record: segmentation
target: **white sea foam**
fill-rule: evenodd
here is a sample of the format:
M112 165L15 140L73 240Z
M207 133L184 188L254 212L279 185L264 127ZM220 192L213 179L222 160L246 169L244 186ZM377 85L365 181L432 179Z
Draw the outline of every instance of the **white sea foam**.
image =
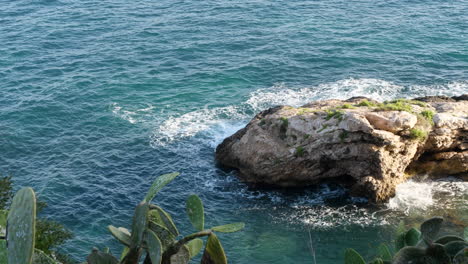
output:
M465 207L465 210L468 209L465 200L468 195L468 183L459 180L454 178L446 178L435 181L425 181L419 182L411 180L397 186L395 197L390 199L387 205L389 209L395 210L409 214L415 212L427 211L437 207L443 206L446 210L451 209L463 209L459 207Z
M139 122L142 122L151 116L151 112L154 108L154 106L150 105L146 107L140 109L130 110L122 109L124 108L117 103L112 103L110 107L113 114L118 117L122 119L127 121L132 124L135 124Z
M313 100L334 98L339 99L346 99L353 96L365 96L379 100L387 100L405 96L412 97L437 94L442 95L459 95L468 91L468 81L453 82L443 85L421 86L423 85L403 86L384 80L363 78L359 79L351 78L309 87L290 88L283 84L278 84L268 88L256 90L249 95L243 103L222 107L200 109L180 115L174 115L161 122L154 132L151 140L153 146L157 147L178 140L194 136L205 131L212 139L205 141L211 146L220 142L220 138L223 138L233 133L239 128L246 124L254 114L271 106L280 105L300 106ZM139 112L124 111L116 104L114 112L122 118L132 123L139 122L136 116Z

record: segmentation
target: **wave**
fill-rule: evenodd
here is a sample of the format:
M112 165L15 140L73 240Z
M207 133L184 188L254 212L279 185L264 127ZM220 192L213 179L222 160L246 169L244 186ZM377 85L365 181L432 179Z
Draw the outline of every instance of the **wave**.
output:
M316 86L299 88L290 88L283 84L279 84L268 88L257 90L249 94L245 101L239 104L222 107L200 109L180 115L171 116L162 122L155 130L151 138L151 146L158 147L179 140L192 137L202 132L207 132L212 139L205 141L211 146L215 146L226 136L230 135L247 123L255 113L276 105L288 105L297 107L313 100L326 99L345 99L355 96L364 96L383 101L403 97L415 97L429 95L445 95L450 96L462 94L468 92L468 81L451 82L444 85L430 85L426 86L420 85L404 86L380 79L357 79L352 78L333 82L321 84ZM122 112L121 117L131 122L135 122L132 113Z

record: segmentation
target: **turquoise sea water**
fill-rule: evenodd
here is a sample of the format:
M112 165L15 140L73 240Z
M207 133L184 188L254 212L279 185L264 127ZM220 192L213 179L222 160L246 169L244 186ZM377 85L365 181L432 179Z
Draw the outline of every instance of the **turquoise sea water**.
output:
M184 201L189 194L198 193L205 202L208 226L243 220L247 225L245 232L221 236L230 263L314 263L308 241L312 240L317 263L341 263L344 248L353 247L369 257L376 243L390 239L395 223L402 219L409 222L421 220L416 214L447 213L447 208L456 208L454 218L466 220L468 186L464 183L410 183L402 186L396 199L381 207L370 208L357 199L348 197L345 190L337 186L324 185L304 190L274 190L256 189L239 182L234 172L219 169L214 162L214 149L221 140L243 126L258 111L277 104L301 105L311 100L365 95L377 99L440 94L455 95L468 92L468 1L381 1L377 0L263 1L152 1L2 0L0 4L0 174L13 176L17 186L32 186L49 205L44 215L62 222L76 234L62 249L81 261L93 246L108 246L118 255L120 247L106 231L106 225L128 226L133 209L157 175L178 170L183 174L160 193L156 201L171 212L182 230L191 230L184 212Z

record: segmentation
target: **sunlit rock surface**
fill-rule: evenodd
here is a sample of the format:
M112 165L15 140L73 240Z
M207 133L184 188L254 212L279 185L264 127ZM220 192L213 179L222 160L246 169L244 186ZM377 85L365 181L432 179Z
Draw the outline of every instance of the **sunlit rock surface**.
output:
M417 173L442 174L466 174L468 170L468 103L466 95L456 97L427 97L416 100L401 100L381 103L367 98L357 97L346 100L327 100L312 102L301 107L279 106L261 112L250 121L248 125L223 141L216 149L216 158L223 165L239 169L239 175L244 181L282 186L305 186L327 180L335 181L350 186L354 194L367 197L373 202L384 202L394 195L396 185L404 181L411 175Z

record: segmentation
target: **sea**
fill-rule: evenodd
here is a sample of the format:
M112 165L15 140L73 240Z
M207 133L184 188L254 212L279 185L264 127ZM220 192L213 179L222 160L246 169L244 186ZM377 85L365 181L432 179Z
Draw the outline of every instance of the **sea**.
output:
M185 211L185 199L192 194L198 194L204 202L206 227L241 221L247 225L242 232L219 235L230 263L247 264L313 263L326 264L342 263L345 248L354 248L369 260L376 254L376 244L393 241L396 227L401 221L408 227L417 226L427 217L440 214L449 220L447 226L454 232L462 232L468 221L468 184L451 177L430 181L424 176L398 186L396 197L384 205L370 206L364 198L349 196L348 191L339 185L320 185L297 189L268 188L251 186L240 181L236 171L220 167L214 159L215 148L225 138L244 126L257 112L276 105L298 106L314 100L363 96L378 100L436 95L452 96L468 93L468 0L290 0L286 1L266 0L207 0L201 1L151 0L0 0L0 175L12 175L16 190L24 186L32 186L41 200L49 203L41 216L63 223L75 236L57 249L82 262L93 247L109 247L114 255L120 255L122 247L108 232L107 225L129 227L135 206L142 200L152 182L158 175L176 171L182 174L159 193L154 201L169 212L183 235L194 233Z

